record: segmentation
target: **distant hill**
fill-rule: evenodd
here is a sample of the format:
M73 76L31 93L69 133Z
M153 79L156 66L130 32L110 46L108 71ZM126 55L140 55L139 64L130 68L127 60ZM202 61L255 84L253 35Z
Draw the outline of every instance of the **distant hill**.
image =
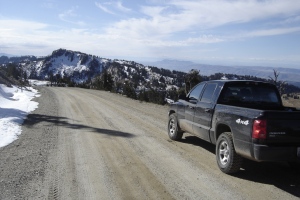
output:
M41 58L37 58L34 60L25 60L19 63L23 66L23 68L26 72L28 77L34 79L47 79L51 76L69 77L71 79L75 82L84 82L91 79L96 75L102 72L103 69L109 61L109 59L101 58L97 56L90 55L76 51L74 51L63 49L59 49L52 52L52 54Z
M33 57L22 57L12 59L3 56L0 60L0 64L4 65L11 62L17 64L25 71L29 79L38 79L42 80L54 77L54 79L61 78L68 79L76 83L81 84L91 83L94 78L100 75L104 71L109 72L112 76L114 82L119 83L123 83L127 81L131 82L138 89L154 88L156 89L163 90L174 87L181 87L184 81L185 73L161 69L154 67L145 66L136 62L123 60L102 58L98 56L90 55L85 53L63 49L59 49L52 52L52 54L41 58Z
M207 76L217 73L244 75L255 76L260 78L269 79L269 77L273 77L273 68L280 73L278 79L282 81L286 81L290 84L293 84L300 87L300 69L290 68L274 68L269 67L249 66L229 66L213 65L199 64L188 61L168 60L167 59L162 61L152 62L142 62L145 64L153 66L186 72L192 69L200 70L200 74Z
M8 55L9 54L3 54L1 55L0 56L0 64L15 63L30 61L38 60L37 59L37 57L33 56L20 56L20 57Z
M0 57L0 64L3 68L11 63L15 64L29 79L50 80L71 85L78 85L84 87L91 87L96 82L103 85L105 84L101 76L107 72L111 78L104 80L112 82L114 89L121 92L124 84L129 84L131 88L137 91L147 91L151 90L164 91L176 90L184 86L186 73L192 69L200 70L201 80L217 80L221 79L256 80L267 81L269 76L273 77L273 69L264 67L232 67L224 66L202 65L187 61L168 60L152 63L142 64L132 61L113 59L109 59L80 52L63 49L54 50L50 55L43 57L28 56L16 57L10 57L4 56ZM298 78L300 74L300 70L293 69L277 68L280 73L280 79L298 82ZM300 88L289 88L290 92L300 91Z
M14 57L15 55L3 53L0 53L0 58L1 56Z

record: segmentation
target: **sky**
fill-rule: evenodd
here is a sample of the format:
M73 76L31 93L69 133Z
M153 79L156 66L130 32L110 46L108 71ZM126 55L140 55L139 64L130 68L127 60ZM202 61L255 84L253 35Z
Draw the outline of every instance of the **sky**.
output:
M300 68L300 0L294 0L145 0L31 0L0 0L0 53L15 55L26 55L45 56L49 55L55 50L61 48L90 54L106 58L139 61L157 61L165 59L183 60L206 64L253 66L287 67Z

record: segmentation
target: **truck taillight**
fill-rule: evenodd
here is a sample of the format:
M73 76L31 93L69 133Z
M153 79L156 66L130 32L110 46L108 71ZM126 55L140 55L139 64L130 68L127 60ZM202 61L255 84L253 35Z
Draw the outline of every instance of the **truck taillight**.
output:
M259 139L266 139L267 137L267 124L266 120L254 120L253 127L252 138Z

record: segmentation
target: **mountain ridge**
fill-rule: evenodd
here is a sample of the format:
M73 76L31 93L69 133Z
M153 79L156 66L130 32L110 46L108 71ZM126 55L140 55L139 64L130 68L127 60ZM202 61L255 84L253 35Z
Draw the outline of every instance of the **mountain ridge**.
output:
M231 74L244 75L256 76L256 77L268 79L268 78L273 76L273 69L280 73L278 79L282 81L295 82L300 82L299 78L300 76L300 69L292 68L275 67L275 68L271 67L257 66L234 66L218 65L200 64L189 61L187 61L164 59L164 60L153 62L142 62L145 64L166 68L173 70L176 70L184 68L185 73L192 69L200 70L200 74L208 76L217 73Z
M148 61L145 65L131 61L104 58L97 56L76 51L61 49L53 51L50 55L43 57L28 56L16 57L12 57L0 56L0 64L15 62L22 66L23 70L26 71L27 77L34 79L48 79L53 76L63 78L65 77L77 83L90 83L104 71L108 71L112 76L113 81L123 83L130 80L134 84L135 88L143 89L152 87L163 90L164 89L169 89L173 87L177 88L181 87L184 82L185 73L193 69L200 70L200 76L207 76L202 79L205 80L209 80L209 76L216 74L218 74L219 79L220 74L227 75L233 78L238 79L238 77L232 77L232 74L243 76L256 77L267 79L274 76L272 68L264 67L235 67L216 65L211 65L199 64L189 61L165 60L149 63ZM279 80L287 80L291 83L300 86L299 80L300 70L296 69L274 68L280 73Z

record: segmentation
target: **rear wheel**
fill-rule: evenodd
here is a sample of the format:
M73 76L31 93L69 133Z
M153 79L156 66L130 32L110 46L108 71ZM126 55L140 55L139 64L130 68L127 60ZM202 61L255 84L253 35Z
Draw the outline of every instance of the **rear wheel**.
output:
M242 164L242 157L237 154L234 148L233 140L232 135L230 132L225 132L220 135L217 141L216 148L216 157L218 165L221 171L227 174L230 174L235 173L239 171Z
M180 129L178 125L178 122L177 117L174 113L169 116L168 127L168 134L170 139L175 140L176 140L176 141L181 139L183 135L183 133Z

